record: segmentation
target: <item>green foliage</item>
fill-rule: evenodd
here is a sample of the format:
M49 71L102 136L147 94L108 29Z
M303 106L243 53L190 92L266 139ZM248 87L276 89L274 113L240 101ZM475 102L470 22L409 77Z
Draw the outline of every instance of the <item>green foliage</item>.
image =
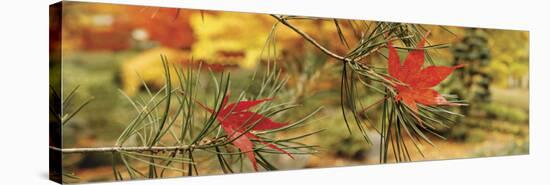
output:
M74 109L80 102L84 102L92 97L94 101L89 104L80 112L73 117L71 123L65 127L64 134L64 146L68 147L72 147L76 146L75 141L91 138L95 138L96 142L110 145L111 139L117 136L124 128L126 120L131 119L133 110L125 97L120 94L118 90L119 86L117 79L118 73L119 59L136 54L133 52L119 52L115 54L109 53L76 53L66 54L64 58L63 69L63 91L64 96L69 94L74 88L78 86L78 93L74 94L72 98L76 102L73 106ZM84 147L80 144L79 147Z
M490 103L492 104L487 104L483 106L483 108L486 112L488 118L501 120L519 123L523 123L528 122L529 117L528 113L523 110L524 109L517 108L510 106L506 106L501 104L495 103Z
M322 148L326 148L330 154L340 157L344 158L348 158L358 160L362 160L367 152L373 146L364 144L364 139L360 133L349 134L347 128L340 123L343 121L341 117L332 116L324 118L321 127L325 128L325 131L317 135L322 142L321 143Z
M490 148L486 148L475 151L475 153L471 156L474 157L489 157L498 156L519 155L524 155L529 153L529 141L527 140L521 140L507 144L499 150L495 151L494 149Z
M487 132L485 130L479 129L469 129L468 132L468 136L467 136L465 141L467 142L474 143L479 143L485 140L486 138Z

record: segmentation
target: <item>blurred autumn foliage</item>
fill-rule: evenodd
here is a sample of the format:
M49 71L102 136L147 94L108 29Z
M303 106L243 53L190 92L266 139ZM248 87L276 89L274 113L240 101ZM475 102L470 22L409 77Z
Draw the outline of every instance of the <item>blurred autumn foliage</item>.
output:
M298 99L308 93L314 93L320 89L330 89L339 83L338 78L330 75L330 71L338 61L325 57L311 45L306 43L302 37L287 27L280 25L270 15L184 9L87 3L67 3L63 12L63 48L65 52L70 51L82 52L93 51L130 51L136 54L116 59L118 69L117 78L126 93L133 96L142 88L141 79L155 87L162 86L162 67L158 62L157 53L165 53L171 63L196 68L220 72L239 68L251 69L270 60L277 60L283 70L291 74L288 85L296 88ZM480 77L472 74L472 79L456 79L462 83L482 83L488 92L489 86L499 88L517 88L526 89L529 83L528 74L529 49L528 45L529 33L523 31L484 29L478 28L476 32L484 43L482 52L490 53L490 58L484 59L483 64L467 68L481 74L483 79L476 79ZM357 31L368 27L376 21L343 20L290 16L288 21L337 54L345 56L351 47L357 46L363 33ZM426 43L437 47L427 56L431 64L451 66L485 55L471 48L479 41L470 39L468 28L449 26L423 25L423 28L431 32ZM360 62L371 65L384 66L386 60L384 55L370 55ZM443 91L452 93L449 83L452 79L443 82ZM404 43L396 42L397 49L404 50L408 48ZM448 47L466 51L460 57ZM455 62L457 56L462 59ZM328 80L319 81L320 77Z
M106 50L117 50L130 49L133 42L137 42L145 40L149 40L154 42L161 46L184 49L189 49L194 41L193 33L189 21L189 11L179 11L173 8L155 8L136 6L125 6L81 3L66 3L69 8L65 8L64 15L64 39L70 44L65 46L65 49Z
M182 11L176 8L153 8L149 7L127 6L127 12L133 12L124 14L129 17L130 23L134 29L142 29L147 32L149 39L159 42L160 45L167 47L186 49L190 49L192 44L195 40L192 27L189 22L189 18L191 13L190 11Z
M509 30L487 30L488 41L488 48L490 48L492 55L492 61L487 70L493 75L494 83L500 87L515 88L513 87L528 88L529 82L529 41L529 32Z

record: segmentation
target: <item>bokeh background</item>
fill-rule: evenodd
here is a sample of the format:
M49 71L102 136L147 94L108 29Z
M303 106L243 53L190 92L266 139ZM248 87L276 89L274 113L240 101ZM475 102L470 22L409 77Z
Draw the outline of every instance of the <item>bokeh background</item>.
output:
M64 147L89 147L112 146L119 134L135 115L134 109L120 91L137 98L145 94L141 79L154 88L160 88L165 81L159 54L165 54L171 63L184 65L189 68L197 68L190 61L200 61L215 72L231 72L235 81L248 81L255 71L264 69L267 58L261 52L276 20L267 15L243 13L206 11L122 5L97 4L72 2L64 4L62 29L52 31L62 31L63 69L63 91L67 92L80 85L76 100L84 100L90 97L95 97L63 130ZM528 154L529 147L529 32L523 31L422 25L432 32L428 38L429 44L444 44L448 46L430 52L434 63L441 65L468 64L467 68L457 71L438 87L438 91L458 95L469 102L469 106L454 110L465 115L453 128L439 130L446 140L434 138L435 147L426 144L422 146L425 158L412 151L413 160L429 160ZM290 119L298 117L321 106L325 108L301 132L325 128L325 131L309 138L304 142L320 145L320 152L315 155L301 156L294 161L283 157L277 158L280 169L288 169L343 166L378 163L378 145L369 146L362 139L360 134L349 134L343 121L340 108L340 64L327 57L290 30L282 26L277 28L276 53L277 61L290 79L285 89L288 95L282 98L301 104L305 107L286 116ZM64 159L64 165L84 181L112 180L111 157L98 154L69 156ZM294 23L334 51L345 54L347 47L341 42L333 21L319 20L298 20ZM367 59L371 63L385 66L385 58L374 56ZM369 119L376 120L380 111L374 110L368 112ZM365 96L364 102L374 102L381 97ZM205 88L205 94L212 93L212 89ZM373 131L371 136L375 140L377 133Z

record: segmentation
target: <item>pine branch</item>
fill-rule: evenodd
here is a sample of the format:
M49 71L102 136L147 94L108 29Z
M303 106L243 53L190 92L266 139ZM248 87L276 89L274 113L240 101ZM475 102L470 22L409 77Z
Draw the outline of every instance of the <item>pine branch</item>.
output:
M399 28L399 25L386 25L383 23L377 23L377 27L367 36L366 35L360 36L360 44L350 51L351 52L344 56L339 55L325 47L309 35L295 26L288 22L289 17L274 15L270 15L281 23L295 32L308 42L313 45L329 57L333 58L342 62L343 66L342 76L341 99L342 111L346 125L351 133L346 116L345 105L349 106L351 112L360 132L362 133L368 144L371 141L365 131L367 128L359 116L364 114L373 106L383 103L383 113L381 125L380 162L385 164L390 153L393 153L396 162L407 161L411 160L408 147L404 138L410 138L418 152L423 156L421 149L418 146L421 141L425 141L433 146L433 144L424 132L443 138L434 132L434 124L446 125L444 123L432 117L440 112L444 112L443 108L425 108L419 112L415 112L411 109L394 98L398 94L394 89L395 85L410 86L387 74L375 71L375 68L361 61L372 54L378 53L380 49L386 47L386 43L401 39L407 46L412 44L409 39L414 38L419 36L423 38L425 34L417 30L412 32ZM362 81L364 77L381 83L385 88L385 92L378 90L386 97L365 108L358 109L356 99L357 101L357 88L353 82L357 79L367 87L370 88L374 87ZM341 41L343 36L338 24L336 23ZM352 68L348 76L347 68ZM433 45L424 48L432 48L437 47ZM349 100L346 105L343 100ZM405 48L408 49L418 49L416 48Z
M66 154L79 153L105 152L116 152L120 151L135 152L147 152L145 151L153 152L174 151L181 151L190 149L192 147L189 145L184 145L180 146L152 147L145 146L139 147L109 147L87 148L63 148L63 149L51 146L49 148Z
M66 154L81 153L104 152L116 152L120 151L133 152L157 152L180 151L184 151L194 149L201 149L218 146L214 144L225 139L225 137L219 137L221 138L210 140L205 140L199 144L172 146L128 146L106 147L84 148L59 148L51 146L49 148Z
M384 47L381 45L378 46L371 51L354 59L342 56L335 53L331 51L322 45L308 34L296 27L290 23L284 18L276 15L271 14L271 16L278 20L278 21L292 30L301 36L320 50L328 56L343 62L344 64L349 63L353 63L357 64L363 68L368 74L390 85L398 84L401 82L395 82L386 78L379 74L370 67L362 63L358 62L367 56L378 51L380 49ZM393 38L388 41L398 40L398 38Z
M323 52L329 56L344 62L351 62L351 59L341 56L331 51L323 46L310 36L306 33L296 27L291 24L285 19L276 15L270 15L286 26L291 29L295 32L302 36L302 37L315 46Z

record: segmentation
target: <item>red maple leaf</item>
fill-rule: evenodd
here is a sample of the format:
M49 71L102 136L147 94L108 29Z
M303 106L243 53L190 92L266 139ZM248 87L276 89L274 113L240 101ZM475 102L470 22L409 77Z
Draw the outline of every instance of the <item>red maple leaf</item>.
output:
M248 110L254 106L269 100L270 102L271 98L247 101L241 101L227 105L227 102L229 97L227 94L222 101L221 109L217 115L217 119L226 133L229 137L229 140L233 140L232 144L241 150L241 152L245 153L251 162L255 171L258 171L256 159L254 153L254 145L251 139L254 139L269 147L286 154L293 158L291 154L284 150L270 143L262 141L259 137L249 131L249 130L260 131L276 129L288 125L284 123L275 122L261 114L256 113ZM214 110L200 103L197 103L202 107L213 114Z
M434 65L422 68L425 58L423 49L426 36L430 33L428 32L413 51L409 52L402 65L401 64L398 54L391 42L388 42L389 55L388 58L388 73L395 79L401 82L393 85L397 92L396 100L401 101L414 111L418 113L417 103L425 105L460 105L458 104L449 102L440 94L432 88L437 85L442 81L456 69L462 67L462 64L450 67L446 66L434 66Z

